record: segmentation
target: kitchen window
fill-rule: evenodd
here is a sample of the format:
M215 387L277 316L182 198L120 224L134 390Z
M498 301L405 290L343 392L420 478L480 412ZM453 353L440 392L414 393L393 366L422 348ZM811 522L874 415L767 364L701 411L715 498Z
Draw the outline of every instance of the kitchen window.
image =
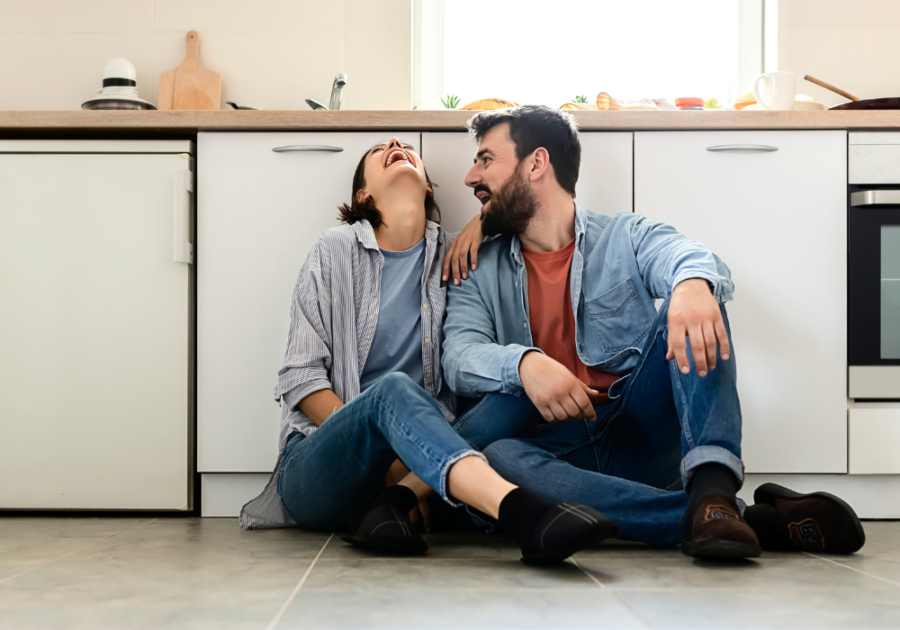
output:
M520 103L540 103L558 107L582 95L592 104L600 91L622 100L666 97L671 104L677 96L716 98L724 107L742 92L751 91L753 79L767 68L774 69L777 7L774 0L643 0L637 3L607 0L567 0L561 3L544 0L414 0L414 34L413 93L414 106L421 109L442 109L441 98L451 94L458 96L460 106L484 98L494 97Z

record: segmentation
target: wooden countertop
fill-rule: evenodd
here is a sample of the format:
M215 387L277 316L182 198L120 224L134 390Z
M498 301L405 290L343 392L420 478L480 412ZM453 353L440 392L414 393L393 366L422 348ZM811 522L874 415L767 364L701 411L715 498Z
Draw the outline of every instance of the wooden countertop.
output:
M475 113L470 111L241 111L233 110L211 111L74 111L0 111L0 137L14 137L76 134L84 136L107 135L189 135L201 131L228 131L346 130L464 131L466 120ZM676 130L837 129L860 130L900 129L900 110L882 110L878 111L814 111L772 112L760 111L598 112L582 111L573 113L581 130L588 131L617 130Z

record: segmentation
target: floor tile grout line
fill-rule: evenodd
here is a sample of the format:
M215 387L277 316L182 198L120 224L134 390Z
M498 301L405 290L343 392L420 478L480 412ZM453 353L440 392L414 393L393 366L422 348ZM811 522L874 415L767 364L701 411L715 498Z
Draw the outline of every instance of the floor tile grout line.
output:
M809 552L804 552L805 554L814 558L820 559L842 567L859 573L875 579L879 580L897 587L900 587L900 583L894 581L889 579L874 575L856 568L836 561L831 559L818 556Z
M7 583L19 577L40 569L45 568L78 552L89 547L106 541L110 539L138 528L158 520L155 518L130 528L94 541L83 546L64 555L37 566L0 580L0 585Z
M273 630L280 621L287 609L296 597L319 559L334 536L333 532L326 541L301 578L295 587L270 623L266 626L266 630Z
M567 560L579 569L592 581L611 597L615 601L621 605L624 609L636 619L646 628L653 628L643 618L634 611L615 593L611 590L591 573L583 567L572 557Z

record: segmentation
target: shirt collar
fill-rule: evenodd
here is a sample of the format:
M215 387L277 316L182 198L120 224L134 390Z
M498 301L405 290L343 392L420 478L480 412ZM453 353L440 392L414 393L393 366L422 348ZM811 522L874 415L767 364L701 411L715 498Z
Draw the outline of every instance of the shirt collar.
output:
M359 242L364 248L369 250L380 251L371 223L366 219L361 219L351 225ZM438 224L432 221L427 221L425 231L426 245L433 245L439 237L441 228Z

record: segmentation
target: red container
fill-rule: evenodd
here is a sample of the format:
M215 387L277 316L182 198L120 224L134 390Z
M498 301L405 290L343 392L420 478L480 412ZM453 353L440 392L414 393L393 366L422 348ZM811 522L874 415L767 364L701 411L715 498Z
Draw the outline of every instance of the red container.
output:
M681 97L674 100L675 106L680 110L704 110L704 101L702 98L692 97Z

